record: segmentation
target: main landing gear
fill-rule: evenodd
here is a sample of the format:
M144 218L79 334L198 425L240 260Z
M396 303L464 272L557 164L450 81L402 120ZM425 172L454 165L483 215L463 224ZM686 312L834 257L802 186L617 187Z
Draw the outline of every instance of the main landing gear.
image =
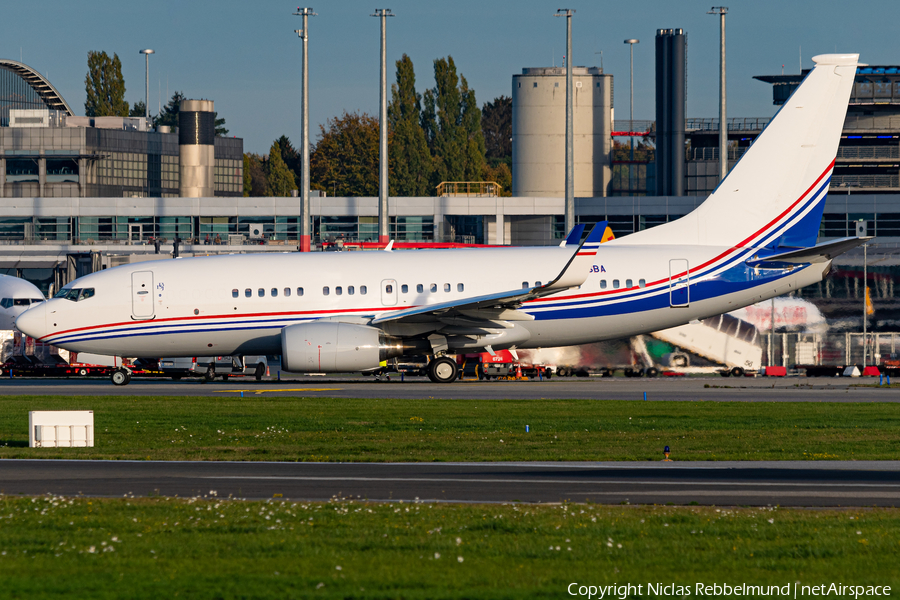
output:
M428 378L435 383L453 383L457 378L459 373L456 361L445 356L441 356L434 359L427 365L426 369Z
M110 376L110 379L113 384L117 386L123 386L128 384L131 380L131 371L127 369L123 368L118 368L113 371Z

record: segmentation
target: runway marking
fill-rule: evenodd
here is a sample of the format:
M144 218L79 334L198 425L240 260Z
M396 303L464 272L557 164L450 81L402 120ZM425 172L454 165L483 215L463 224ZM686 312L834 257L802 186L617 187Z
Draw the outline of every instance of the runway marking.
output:
M342 481L401 482L476 483L509 483L595 485L641 485L694 486L799 487L820 487L843 488L873 487L886 488L900 488L900 484L864 483L792 483L770 482L720 482L664 481L605 480L599 481L515 479L491 478L434 478L402 477L326 477L304 476L221 476L210 475L198 477L202 479L269 480L280 481Z
M248 393L252 392L258 395L269 392L312 392L335 391L342 391L342 388L298 388L296 389L273 389L251 390L222 390L227 393Z
M667 491L663 492L643 491L615 492L568 492L562 496L574 496L578 495L585 496L651 496L662 493L669 497L675 496L688 497L719 497L725 495L731 495L745 497L755 497L762 493L746 490L722 491L708 491L699 490L695 491ZM856 497L889 499L900 498L900 494L892 492L886 492L872 491L852 494L824 491L799 491L771 490L765 492L768 497L804 497L808 496L828 498L841 498Z

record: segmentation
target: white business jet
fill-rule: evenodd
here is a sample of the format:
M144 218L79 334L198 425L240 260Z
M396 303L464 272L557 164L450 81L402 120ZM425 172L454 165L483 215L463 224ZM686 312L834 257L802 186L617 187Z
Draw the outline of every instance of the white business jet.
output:
M619 338L672 327L740 308L823 280L834 257L866 241L855 237L815 245L859 55L816 56L816 66L718 188L696 210L681 219L601 244L605 224L597 225L582 242L553 247L433 250L396 252L249 254L191 258L126 265L81 277L65 286L54 298L21 314L16 325L28 335L73 351L140 357L261 354L281 354L284 370L296 372L347 372L376 368L382 360L407 354L433 354L427 370L434 382L453 382L459 371L448 353L562 346ZM131 378L126 370L113 373L113 383L124 384Z

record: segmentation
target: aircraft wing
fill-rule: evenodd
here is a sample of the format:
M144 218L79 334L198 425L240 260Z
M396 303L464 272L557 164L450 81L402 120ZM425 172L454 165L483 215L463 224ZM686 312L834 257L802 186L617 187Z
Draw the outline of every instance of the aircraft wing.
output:
M869 241L873 237L849 237L827 242L806 248L799 249L763 257L756 256L744 262L751 267L764 267L768 264L777 263L800 264L812 264L826 262L852 249Z
M475 318L507 320L533 320L532 316L517 310L523 302L547 296L582 284L587 279L593 258L596 254L606 227L605 221L602 227L598 223L572 254L560 273L551 281L544 285L505 291L456 301L425 305L377 316L370 322L373 325L402 321L423 322L459 315Z

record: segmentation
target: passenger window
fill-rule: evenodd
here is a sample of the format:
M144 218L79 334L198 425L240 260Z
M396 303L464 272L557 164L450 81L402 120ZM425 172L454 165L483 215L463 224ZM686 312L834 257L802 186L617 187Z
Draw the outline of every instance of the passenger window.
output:
M646 285L645 279L640 279L638 283L638 284L640 288L644 288Z
M459 292L463 292L464 290L464 284L460 283L458 283L457 286L457 291Z
M304 288L302 287L298 287L297 290L297 295L299 296L303 296L304 294Z
M361 295L363 295L367 294L367 286L363 285L361 286L360 287L360 291Z
M628 279L627 278L625 287L628 288L634 287L633 286L633 281L630 279Z
M451 286L449 283L445 283L444 286L444 292L450 292L451 290Z
M402 284L401 287L401 292L404 294L408 293L408 289L409 289L407 284Z
M328 286L324 286L323 289L323 295L328 296L330 293L330 289Z
M234 298L238 298L239 296L239 290L237 289L233 289L232 292L232 297Z
M264 297L265 295L265 291L263 288L259 288L258 291L258 296L260 297Z
M522 284L522 289L527 289L529 286L527 281L523 281Z
M271 296L273 297L277 297L278 293L278 289L276 288L272 288L271 291Z
M437 292L437 284L433 283L431 284L430 285L430 292L433 293Z
M422 284L417 284L416 288L417 292L418 293L422 293L424 292L424 288Z
M354 295L355 293L355 287L353 286L348 286L347 292L348 290L348 295Z
M385 292L389 294L393 293L393 286L390 284L386 284L385 288Z
M250 288L246 288L248 289L245 289L245 297L247 298L251 298L252 296L252 291Z
M600 288L602 289L606 289L607 287L607 282L605 279L600 281Z
M87 288L83 289L79 298L79 300L83 300L94 296L95 292L94 288Z
M613 282L613 287L614 289L618 289L620 287L620 283L618 279L614 279Z
M285 289L284 287L284 296L287 297L291 296L291 288L286 287Z
M342 287L341 286L337 286L335 289L336 296L337 295L342 295L343 291Z

